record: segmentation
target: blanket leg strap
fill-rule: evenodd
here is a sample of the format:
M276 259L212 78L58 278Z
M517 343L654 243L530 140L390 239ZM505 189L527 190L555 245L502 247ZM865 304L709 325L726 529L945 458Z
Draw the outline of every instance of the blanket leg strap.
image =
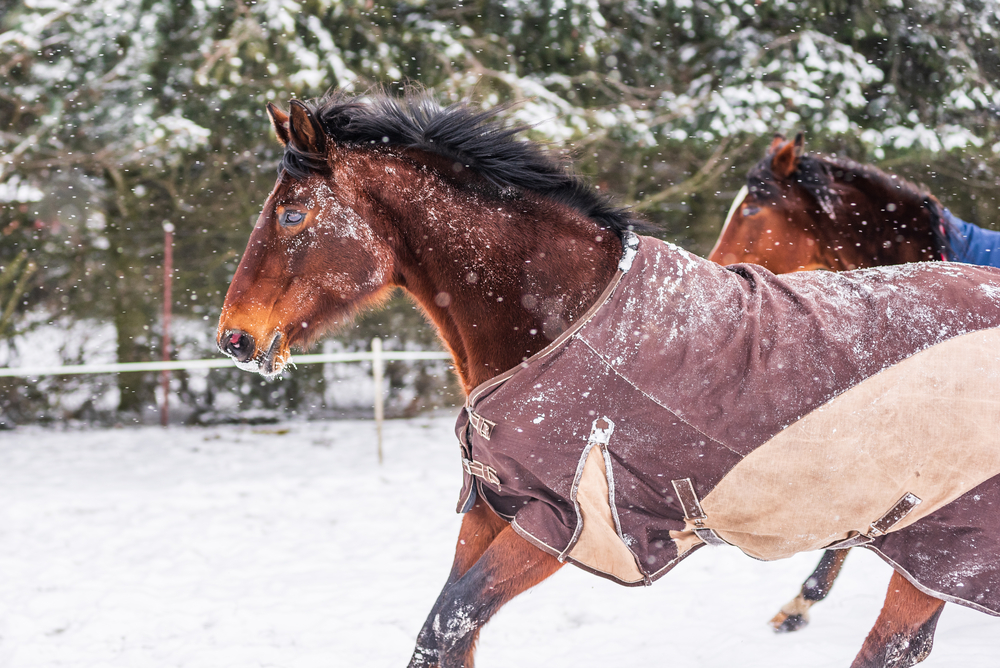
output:
M701 506L690 478L686 478L671 481L679 502L684 512L686 521L693 525L695 534L705 543L712 546L727 545L728 543L718 536L715 531L705 526L707 516Z
M826 547L825 549L846 549L867 544L876 538L887 533L916 507L921 503L921 499L912 493L907 493L896 502L882 517L871 523L867 533L860 533Z

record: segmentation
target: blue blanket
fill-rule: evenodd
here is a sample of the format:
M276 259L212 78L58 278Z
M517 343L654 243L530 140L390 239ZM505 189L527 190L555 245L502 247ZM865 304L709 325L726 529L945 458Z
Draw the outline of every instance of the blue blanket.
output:
M965 222L953 215L949 210L944 209L944 218L947 226L948 238L952 251L947 260L958 262L995 267L1000 267L1000 232L986 230L970 223Z

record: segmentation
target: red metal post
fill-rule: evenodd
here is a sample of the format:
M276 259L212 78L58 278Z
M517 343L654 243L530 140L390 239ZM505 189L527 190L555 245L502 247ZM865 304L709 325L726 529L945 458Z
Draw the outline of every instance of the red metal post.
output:
M172 266L173 262L172 251L174 226L168 220L163 223L164 235L164 261L163 268L164 274L163 283L164 287L163 300L163 320L162 361L170 361L170 328L172 308ZM167 369L161 372L162 402L160 414L161 426L166 427L169 421L169 389L170 373Z

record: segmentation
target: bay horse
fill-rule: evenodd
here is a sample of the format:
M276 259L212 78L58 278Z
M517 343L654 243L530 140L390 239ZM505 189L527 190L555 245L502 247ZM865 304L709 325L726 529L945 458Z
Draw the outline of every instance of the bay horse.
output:
M936 305L915 285L944 280L968 291L999 278L982 270L944 278L931 272L787 282L749 264L730 271L651 238L635 236L644 226L537 146L497 120L497 110L477 111L461 104L442 109L420 96L398 99L375 93L366 99L335 95L313 104L292 100L288 113L269 103L267 112L285 151L276 185L265 203L226 296L217 333L218 347L244 369L275 377L290 360L290 346L304 346L401 286L422 307L451 353L468 399L458 430L465 482L459 505L464 514L450 575L418 636L410 667L471 668L479 631L504 603L555 573L567 561L625 584L646 585L707 543L729 542L763 555L800 548L766 540L749 548L739 537L742 521L712 523L741 505L720 505L699 475L674 478L673 467L701 457L734 464L762 434L774 434L803 404L815 408L853 376L876 373L871 349L858 347L856 332L845 327L853 353L832 345L836 334L808 325L825 345L810 351L827 361L812 389L774 380L804 367L781 362L773 325L780 321L800 334L809 312L794 305L805 289L832 308L861 290L875 304L901 284L906 294L893 298L907 327L910 315L932 313L933 337L960 334L994 336L1000 326L1000 303L991 311L988 329L981 313L992 294L984 287L974 310L949 298ZM898 530L915 507L937 507L923 491L903 496L862 531L842 532L842 542L865 543L895 566L884 607L853 664L854 668L911 665L928 655L937 619L947 599L996 614L993 600L969 601L961 596L983 591L976 578L926 587L906 555L917 530L926 545L950 535L939 510L921 514L921 521ZM612 327L611 344L621 359L635 352L672 355L675 374L633 358L630 368L660 380L659 390L607 370L588 374L577 365L601 359L600 328ZM741 383L707 384L715 401L678 389L699 386L707 375L731 375L728 365L711 363L730 344L757 335L750 358L739 345L731 350L750 364ZM670 400L661 393L665 373L687 402L663 433L643 422ZM658 460L671 482L622 469L620 444ZM1000 486L987 482L948 504L952 516L1000 500ZM690 331L722 339L707 349L669 347L665 343ZM765 294L788 309L774 321L753 316ZM571 367L550 386L536 379L566 363ZM493 449L507 443L527 450L515 459ZM633 290L652 285L657 297L645 304ZM910 352L928 342L888 337ZM568 474L552 467L567 458L580 464ZM962 336L931 345L930 352L968 339ZM990 551L993 534L985 533L976 545ZM666 439L661 447L636 447L658 436ZM778 514L800 508L796 503L778 503ZM759 401L735 401L733 392L745 392ZM560 413L571 413L569 426L555 424ZM764 390L780 386L784 395L772 397ZM711 412L711 426L694 413ZM768 532L749 532L750 543ZM623 310L626 320L605 317ZM712 365L690 369L684 361ZM714 433L734 429L732 438ZM686 438L683 449L669 444Z
M708 258L720 264L755 263L779 274L807 270L840 271L924 261L952 261L1000 267L1000 234L959 220L931 193L893 174L848 159L803 153L803 133L798 133L792 141L777 133L763 158L748 172L747 181L734 200L719 237ZM770 622L777 632L795 631L809 623L808 610L827 596L849 552L845 550L826 551L815 571L804 582L798 595L784 606Z
M1000 268L1000 233L986 230L958 219L929 192L893 174L843 158L803 154L803 136L800 132L791 142L776 134L766 156L749 171L746 185L734 201L709 259L724 265L746 262L762 265L776 274L816 269L840 271L913 262L946 260Z

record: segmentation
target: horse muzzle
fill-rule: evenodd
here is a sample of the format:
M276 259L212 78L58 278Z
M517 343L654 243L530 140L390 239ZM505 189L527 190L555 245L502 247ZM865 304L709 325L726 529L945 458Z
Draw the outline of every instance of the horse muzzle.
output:
M219 338L217 342L220 351L232 358L238 367L244 370L257 372L267 377L275 376L282 371L287 355L282 354L282 344L284 337L281 332L275 332L269 344L266 349L260 349L252 334L239 330L226 330Z

